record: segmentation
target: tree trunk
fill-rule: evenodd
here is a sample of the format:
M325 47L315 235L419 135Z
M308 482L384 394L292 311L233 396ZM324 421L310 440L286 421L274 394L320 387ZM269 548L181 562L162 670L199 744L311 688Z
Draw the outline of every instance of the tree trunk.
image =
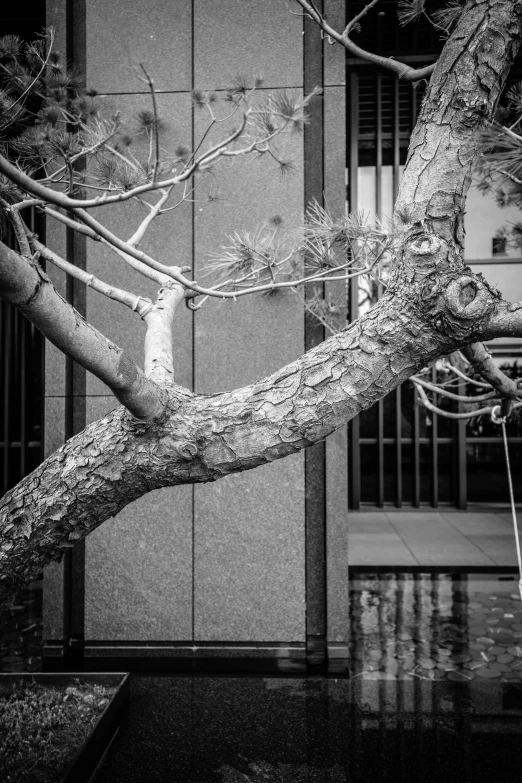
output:
M161 416L142 422L122 407L73 438L0 501L0 600L8 601L14 592L66 549L133 500L157 487L209 481L284 457L318 441L374 403L428 363L463 346L501 334L522 334L522 319L483 278L465 267L462 258L464 204L481 121L492 115L520 40L521 3L510 0L474 0L468 3L436 66L412 140L395 212L398 241L394 271L386 294L371 311L297 360L267 378L239 390L208 396L191 394L175 386L154 384L158 399L168 400Z

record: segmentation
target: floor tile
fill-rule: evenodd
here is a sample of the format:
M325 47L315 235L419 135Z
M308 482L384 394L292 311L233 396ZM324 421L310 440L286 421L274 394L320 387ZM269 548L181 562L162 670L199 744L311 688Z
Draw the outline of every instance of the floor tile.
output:
M514 536L496 535L474 535L469 537L472 542L492 559L497 565L517 565L516 546Z
M473 534L494 534L504 532L509 533L510 529L508 523L497 515L493 514L472 514L464 513L460 514L456 513L444 513L443 516L445 520L464 535Z
M516 551L509 513L440 511L388 511L350 512L348 516L349 532L349 563L353 565L362 564L376 565L477 566L510 566L516 564ZM522 533L522 512L519 525Z
M407 547L397 535L385 535L368 537L360 534L350 534L348 541L348 557L349 565L397 565L412 566L417 565L417 561Z

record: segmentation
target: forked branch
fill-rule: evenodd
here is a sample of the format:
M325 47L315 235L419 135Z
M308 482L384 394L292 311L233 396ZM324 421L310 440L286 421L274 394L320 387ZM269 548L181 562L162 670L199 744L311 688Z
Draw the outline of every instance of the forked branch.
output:
M353 28L355 20L347 26L345 30L341 33L336 30L328 24L323 15L317 8L313 1L305 0L296 0L310 18L318 24L322 31L334 41L339 43L351 54L366 61L385 68L393 72L406 81L415 82L429 77L435 68L434 64L419 69L415 69L394 59L375 54L362 49L350 39L349 33ZM358 16L356 20L362 17L377 0L369 4Z

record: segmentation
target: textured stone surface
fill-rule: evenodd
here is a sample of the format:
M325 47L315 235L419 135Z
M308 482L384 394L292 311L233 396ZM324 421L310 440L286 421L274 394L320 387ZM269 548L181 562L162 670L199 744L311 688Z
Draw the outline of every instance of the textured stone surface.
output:
M45 396L59 396L65 394L65 358L63 353L46 339L45 344ZM65 228L56 221L46 220L46 242L53 251L64 257L66 253L65 246ZM66 289L66 274L55 267L51 263L47 263L46 270L58 292L65 297Z
M145 327L140 318L128 308L89 289L87 301L88 320L104 334L126 350L137 364L143 368L143 350ZM155 220L145 236L140 248L164 264L191 265L192 255L191 204L185 204ZM91 242L88 246L88 271L104 280L134 293L154 299L158 288L157 284L132 269L114 253L100 244ZM158 100L158 114L165 124L161 132L161 145L171 151L179 144L189 144L191 136L191 121L190 98L186 95L159 95ZM180 307L176 315L175 324L174 357L176 380L183 385L192 385L192 316L186 307ZM140 205L126 203L118 208L108 208L97 213L109 229L125 240L131 236L147 213ZM107 111L119 108L122 113L122 123L132 128L137 112L144 108L150 108L147 96L137 96L123 96L108 102ZM107 389L100 380L88 373L87 388L89 394L105 394ZM173 203L182 195L173 193ZM137 151L143 151L143 145L137 144Z
M191 4L181 0L150 0L146 3L129 3L124 0L91 0L87 4L87 85L106 92L147 92L146 87L140 79L139 64L143 63L159 90L179 91L191 89Z
M302 63L302 17L291 14L287 5L277 0L231 0L210 4L204 0L195 0L194 8L195 60L195 82L197 87L208 89L222 89L231 86L235 76L244 76L248 79L258 75L262 76L264 87L284 87L303 86Z
M324 79L325 85L337 85L345 83L346 71L345 58L346 60L346 50L340 44L336 43L330 44L325 36L324 43ZM346 17L347 13L345 0L324 0L324 12L329 24L337 31L341 33L344 29L346 24Z
M192 634L192 487L175 487L155 491L146 495L128 506L115 518L108 521L89 536L86 542L86 602L85 635L87 640L188 640Z
M207 640L262 641L275 640L298 641L303 639L305 631L304 516L303 455L295 455L280 462L261 467L250 473L229 476L214 485L195 486L195 639L202 641Z
M327 532L326 558L327 572L327 637L329 642L340 642L347 641L348 627L346 620L349 614L348 595L348 494L347 477L348 473L347 456L347 436L346 427L329 436L326 441L326 498Z
M65 397L46 397L45 401L44 422L44 457L48 456L58 449L64 442L64 431Z
M483 566L512 566L517 561L511 520L505 514L464 512L420 512L411 510L402 512L349 512L349 565L422 565L445 566L452 565Z
M232 388L252 382L277 369L301 355L304 343L302 304L286 290L271 297L256 295L240 297L236 302L209 302L196 314L195 327L196 350L195 359L195 391L208 393ZM297 167L295 174L282 180L274 163L262 158L252 161L220 166L217 183L221 197L218 201L204 202L205 186L199 187L195 229L196 275L207 265L213 251L230 243L226 236L236 231L253 231L277 214L283 218L282 232L295 228L302 221L303 201L302 136L292 135L282 139L281 155L290 155ZM205 126L198 114L196 128L198 136Z
M324 131L325 153L324 165L325 175L325 198L328 209L336 215L344 213L346 197L346 106L346 91L344 87L327 87L324 91Z
M63 562L59 563L51 563L44 569L43 596L43 640L46 642L53 640L61 640L63 637Z

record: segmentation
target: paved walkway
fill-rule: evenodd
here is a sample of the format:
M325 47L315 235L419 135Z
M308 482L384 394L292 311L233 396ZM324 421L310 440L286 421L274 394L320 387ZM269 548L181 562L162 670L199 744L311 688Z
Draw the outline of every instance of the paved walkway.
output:
M515 542L510 511L492 512L460 511L378 511L348 512L349 536L349 565L356 566L484 566L513 566L517 564ZM519 529L522 537L522 512L519 512Z

